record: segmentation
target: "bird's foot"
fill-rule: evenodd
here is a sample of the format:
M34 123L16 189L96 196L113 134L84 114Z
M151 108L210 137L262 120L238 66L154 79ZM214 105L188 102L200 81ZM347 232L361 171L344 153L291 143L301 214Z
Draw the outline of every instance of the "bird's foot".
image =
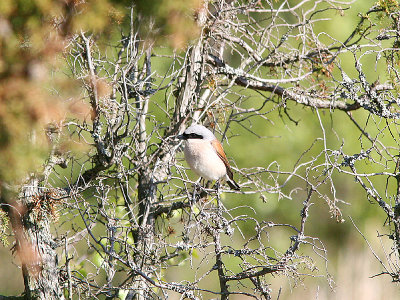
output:
M218 195L220 193L220 189L221 185L219 180L218 179L213 187L215 190Z

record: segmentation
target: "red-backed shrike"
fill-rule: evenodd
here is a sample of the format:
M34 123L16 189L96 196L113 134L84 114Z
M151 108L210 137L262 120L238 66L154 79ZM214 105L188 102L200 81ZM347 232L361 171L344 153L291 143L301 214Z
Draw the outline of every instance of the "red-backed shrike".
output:
M233 173L230 166L221 144L210 130L203 126L198 124L188 127L183 134L179 135L178 138L184 140L184 155L188 164L193 171L200 176L208 180L214 180L225 179L230 187L235 190L240 190L239 185L233 180Z

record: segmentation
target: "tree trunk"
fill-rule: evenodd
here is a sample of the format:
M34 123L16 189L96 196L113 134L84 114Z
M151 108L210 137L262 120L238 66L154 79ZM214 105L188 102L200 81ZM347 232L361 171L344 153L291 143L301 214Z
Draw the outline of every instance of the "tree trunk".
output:
M28 299L44 299L48 300L55 299L64 299L59 281L58 260L56 250L56 244L50 232L51 216L52 199L47 198L48 194L45 189L40 189L38 178L32 178L22 188L20 195L20 202L23 208L23 213L18 215L14 214L13 229L16 234L18 254L21 260L25 289L25 297Z

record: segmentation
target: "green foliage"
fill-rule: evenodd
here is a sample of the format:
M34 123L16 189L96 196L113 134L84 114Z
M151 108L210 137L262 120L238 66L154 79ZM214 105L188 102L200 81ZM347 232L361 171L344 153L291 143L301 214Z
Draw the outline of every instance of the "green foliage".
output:
M75 32L86 31L97 33L102 32L106 35L111 23L122 23L124 15L121 9L125 3L117 4L109 0L89 1L60 1L42 0L38 1L28 0L5 0L0 2L0 157L0 181L9 182L22 179L29 171L38 170L46 158L48 151L48 142L44 133L45 126L50 122L60 124L66 116L88 110L83 103L80 109L77 104L73 107L64 102L63 95L70 98L73 81L68 78L58 78L55 82L52 74L54 69L63 67L64 62L58 58L62 55L69 37ZM58 96L54 95L46 86L54 88L54 84L58 85Z
M396 0L378 0L376 4L378 8L382 8L387 15L388 15L394 12L398 12L399 8L399 2Z
M7 215L4 211L0 209L0 242L4 245L2 246L6 247L10 244L9 243L7 239L7 234L9 227L9 221Z
M202 1L196 0L158 0L154 1L140 0L135 0L134 3L138 14L146 20L149 24L153 23L153 26L148 27L144 34L152 38L157 40L161 43L168 43L172 46L177 48L182 47L190 40L197 36L199 33L199 29L193 17L198 14L201 7Z

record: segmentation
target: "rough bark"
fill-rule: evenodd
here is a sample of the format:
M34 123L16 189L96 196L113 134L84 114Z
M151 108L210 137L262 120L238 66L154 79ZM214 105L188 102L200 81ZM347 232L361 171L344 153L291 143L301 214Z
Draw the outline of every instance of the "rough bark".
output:
M7 202L12 203L9 213L13 230L16 238L16 252L21 264L25 288L24 295L24 299L64 299L60 282L58 260L56 249L57 245L52 235L50 228L53 218L53 200L48 192L39 185L40 180L36 177L32 177L23 185L19 194L18 199L14 201L10 200Z

